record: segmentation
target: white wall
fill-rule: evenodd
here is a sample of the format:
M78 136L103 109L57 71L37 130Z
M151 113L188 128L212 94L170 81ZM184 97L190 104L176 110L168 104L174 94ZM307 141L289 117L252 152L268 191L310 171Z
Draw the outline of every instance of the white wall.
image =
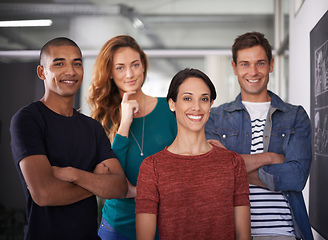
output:
M310 32L328 9L328 0L305 0L303 4L296 14L294 6L298 4L299 0L290 0L290 21L289 58L290 69L289 70L289 102L295 104L302 105L310 116L310 43ZM307 206L308 206L309 191L308 184L303 192ZM315 233L315 240L323 239Z
M299 2L296 0L291 0L290 13L290 28L289 53L290 57L289 94L289 102L302 105L309 114L310 112L310 32L328 9L328 0L305 0L298 13L294 13L294 2Z

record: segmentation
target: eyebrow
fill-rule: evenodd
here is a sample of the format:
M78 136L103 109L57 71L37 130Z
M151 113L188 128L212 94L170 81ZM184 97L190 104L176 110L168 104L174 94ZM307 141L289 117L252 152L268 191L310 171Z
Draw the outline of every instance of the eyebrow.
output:
M193 93L188 92L184 92L182 95L186 94L191 95L193 95ZM208 95L209 96L211 94L207 93L203 93L202 96L207 96Z
M267 60L265 59L259 59L261 60L257 60L257 62L267 62ZM246 60L243 60L239 61L239 63L248 63L250 62Z
M66 59L64 58L55 58L53 61L54 62L63 61ZM73 61L81 61L82 63L82 58L77 58L73 59Z
M62 61L66 59L64 58L57 58L53 59L53 62Z
M142 61L138 59L131 62L133 64L137 62L141 62ZM123 63L117 63L114 65L126 65Z

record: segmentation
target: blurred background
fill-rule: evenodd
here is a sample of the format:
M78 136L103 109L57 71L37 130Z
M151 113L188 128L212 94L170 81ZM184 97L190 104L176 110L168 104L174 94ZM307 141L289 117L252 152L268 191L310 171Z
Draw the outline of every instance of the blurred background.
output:
M303 105L308 112L310 107L310 62L307 46L309 39L309 32L328 8L326 0L180 0L37 0L33 1L21 0L0 0L0 139L0 239L21 239L21 228L25 220L25 200L16 169L11 156L9 126L12 115L21 107L41 98L44 92L43 83L36 75L40 48L50 39L60 36L65 36L74 40L80 47L83 53L84 71L84 82L75 102L75 106L88 115L90 111L85 103L85 95L91 79L93 64L100 49L107 40L119 34L128 34L135 38L148 55L150 64L147 79L143 87L145 92L153 96L165 96L171 79L176 72L187 67L197 68L207 73L215 84L218 95L215 106L234 99L239 92L239 85L231 67L231 47L235 38L248 31L258 31L264 33L272 45L275 59L275 68L270 77L269 89L280 95L281 99ZM3 22L15 20L46 20L41 27L39 22L32 26L10 26ZM302 56L307 60L300 65ZM303 85L296 91L295 86ZM305 76L300 66L304 66ZM292 49L291 39L294 44Z
M134 37L150 58L150 67L147 81L143 89L148 93L155 96L165 96L171 78L178 71L186 67L191 67L203 70L215 81L219 83L217 87L218 93L217 105L224 101L234 99L239 87L231 68L231 45L236 37L248 31L260 31L266 35L275 50L279 47L282 55L288 57L288 43L289 1L259 0L244 1L240 0L227 1L221 0L156 0L127 0L123 1L107 0L75 0L71 1L57 0L36 1L27 3L23 0L9 1L0 5L0 20L49 20L50 26L28 27L9 27L0 29L0 50L10 50L11 56L0 56L0 61L4 63L37 61L38 52L33 50L39 50L46 41L58 36L68 36L76 41L83 51L85 71L85 82L81 90L84 94L91 78L93 62L101 47L108 39L119 34L128 34ZM284 43L283 47L274 41L279 30L279 41ZM276 72L272 76L271 87L276 88L275 79ZM280 24L278 28L274 28L276 24ZM284 75L288 75L288 71L284 71ZM279 80L285 82L284 78Z

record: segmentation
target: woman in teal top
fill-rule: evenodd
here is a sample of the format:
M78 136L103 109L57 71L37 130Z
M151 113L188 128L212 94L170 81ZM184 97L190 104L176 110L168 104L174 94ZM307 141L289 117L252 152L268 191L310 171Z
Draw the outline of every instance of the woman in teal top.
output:
M103 240L116 239L136 239L135 220L135 208L136 184L140 165L143 159L160 151L172 143L175 138L177 131L175 116L170 110L165 98L156 98L144 94L141 88L145 80L148 66L148 61L147 57L143 51L132 37L125 35L120 35L109 40L102 48L96 60L94 67L92 81L89 91L89 98L88 100L92 110L91 116L101 122L107 133L112 143L112 149L120 162L127 178L129 189L125 199L118 199L106 200L103 209L102 219L98 234Z

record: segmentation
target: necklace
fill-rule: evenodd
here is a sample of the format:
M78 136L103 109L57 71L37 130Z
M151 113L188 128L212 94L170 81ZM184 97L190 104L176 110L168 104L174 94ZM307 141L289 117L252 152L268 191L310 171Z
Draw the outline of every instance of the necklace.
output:
M141 148L140 145L132 132L130 128L129 130L132 136L136 142L138 147L140 151L140 156L143 156L144 155L143 151L144 141L144 130L145 120L145 116L143 116L143 120L142 135L142 139Z
M132 136L136 142L138 147L140 151L140 156L144 157L142 156L144 156L143 150L144 142L144 133L145 119L145 115L144 114L143 119L142 135L142 139L141 148L140 145L132 132L130 128L129 130ZM146 97L145 95L144 104L144 112L146 108ZM143 113L145 114L147 112Z

